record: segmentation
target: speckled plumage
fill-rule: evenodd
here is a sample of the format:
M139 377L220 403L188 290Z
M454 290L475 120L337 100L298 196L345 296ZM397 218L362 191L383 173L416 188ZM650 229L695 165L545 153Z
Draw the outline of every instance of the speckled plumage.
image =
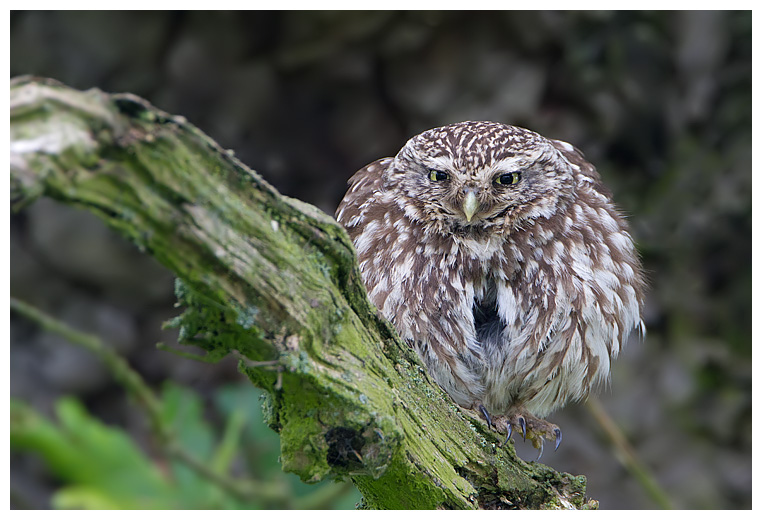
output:
M395 157L377 160L356 173L337 212L337 220L346 227L354 243L370 299L420 355L433 379L461 406L510 417L519 415L543 417L564 404L585 397L596 384L608 380L610 360L616 357L632 329L643 329L641 317L643 283L640 264L627 228L593 166L572 146L514 126L488 122L464 122L430 130L411 138Z

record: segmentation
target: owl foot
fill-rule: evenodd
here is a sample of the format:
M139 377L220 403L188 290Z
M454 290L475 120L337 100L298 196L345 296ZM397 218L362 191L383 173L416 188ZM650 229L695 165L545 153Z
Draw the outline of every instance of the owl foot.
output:
M506 442L509 440L514 430L520 431L524 440L529 439L532 443L534 447L540 451L538 459L542 456L544 443L545 439L555 442L555 450L557 450L562 440L562 434L560 428L556 425L544 420L540 419L525 411L507 416L499 416L492 418L496 430L507 435Z

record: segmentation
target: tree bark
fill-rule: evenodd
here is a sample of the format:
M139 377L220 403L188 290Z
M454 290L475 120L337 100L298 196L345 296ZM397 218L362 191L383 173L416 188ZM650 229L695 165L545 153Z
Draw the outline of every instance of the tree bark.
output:
M11 80L11 206L17 212L43 195L90 211L177 274L176 293L184 311L169 324L178 328L180 342L201 347L208 362L238 354L240 370L270 395L265 405L267 424L281 435L282 467L310 483L328 477L353 479L368 508L588 508L596 503L585 498L585 478L557 472L545 465L519 460L511 443L500 446L501 441L479 418L457 407L439 387L431 382L417 358L367 300L350 239L334 219L308 204L284 196L182 117L166 114L132 94L108 95L96 89L80 92L48 79L24 77Z

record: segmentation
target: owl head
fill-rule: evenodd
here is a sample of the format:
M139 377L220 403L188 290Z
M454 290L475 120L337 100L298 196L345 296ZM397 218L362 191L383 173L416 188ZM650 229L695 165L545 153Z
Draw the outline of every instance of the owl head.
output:
M428 130L410 139L395 157L383 176L384 186L399 198L398 202L410 218L423 223L442 233L470 233L505 231L520 226L523 221L553 214L559 205L573 196L574 182L572 167L551 141L529 130L499 123L469 121Z

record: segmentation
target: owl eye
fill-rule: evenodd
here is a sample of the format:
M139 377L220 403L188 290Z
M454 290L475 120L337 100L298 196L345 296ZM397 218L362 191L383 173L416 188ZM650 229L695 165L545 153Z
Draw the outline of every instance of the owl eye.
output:
M497 184L506 185L513 185L518 183L521 179L521 173L517 171L516 172L504 173L495 178L494 182Z
M435 182L444 181L448 179L449 179L449 175L445 172L431 169L429 173L429 178L430 180Z

